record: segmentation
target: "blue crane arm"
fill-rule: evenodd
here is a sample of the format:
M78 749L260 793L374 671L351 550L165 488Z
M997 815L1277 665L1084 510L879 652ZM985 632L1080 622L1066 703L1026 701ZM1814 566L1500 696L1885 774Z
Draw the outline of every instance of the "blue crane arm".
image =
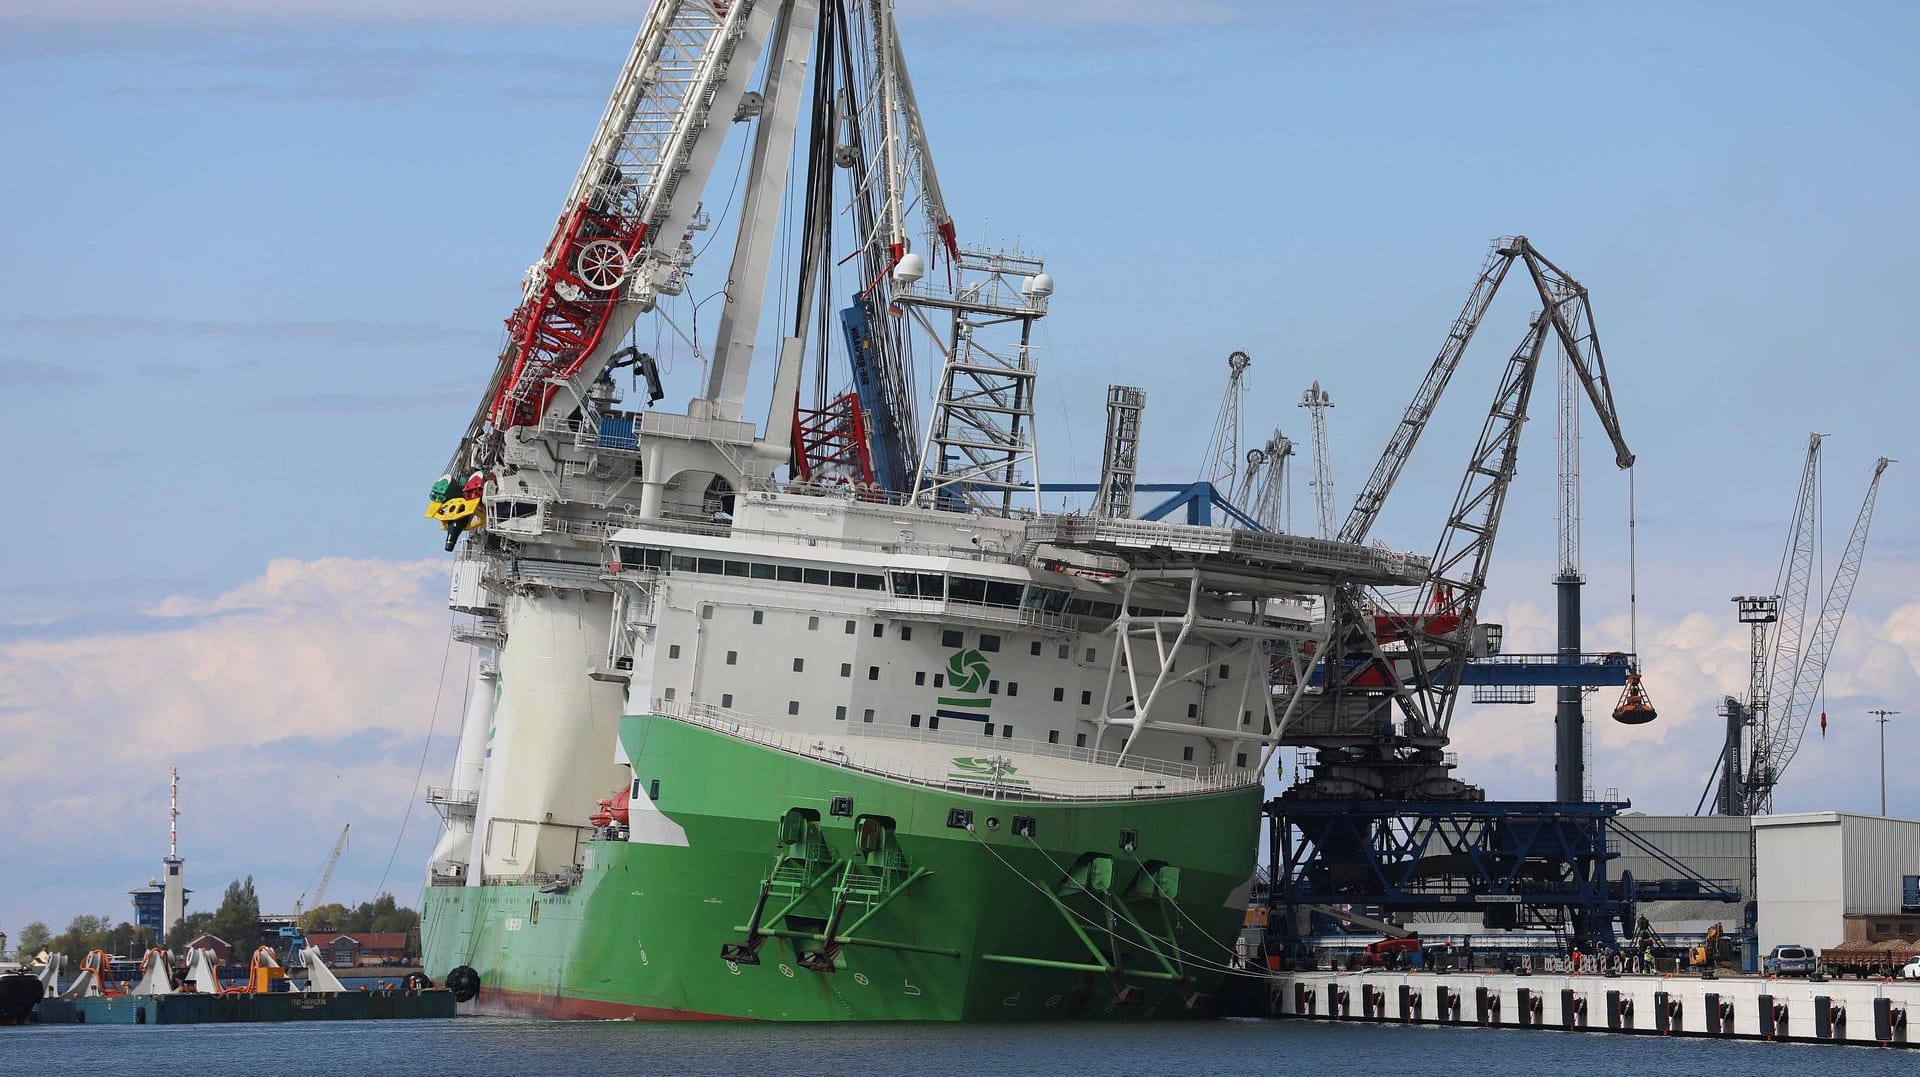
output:
M880 344L873 331L871 300L861 297L839 313L845 335L854 390L861 408L867 415L871 454L876 478L883 489L900 492L910 490L912 485L905 464L909 457L905 432L887 397L879 365L882 360Z

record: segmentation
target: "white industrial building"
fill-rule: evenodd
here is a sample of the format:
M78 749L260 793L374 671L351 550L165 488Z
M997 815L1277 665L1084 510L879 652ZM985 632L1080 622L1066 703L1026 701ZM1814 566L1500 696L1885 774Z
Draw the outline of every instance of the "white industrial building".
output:
M1759 948L1762 954L1781 944L1798 944L1821 950L1837 946L1846 939L1846 918L1898 915L1902 910L1904 877L1920 874L1920 822L1837 812L1814 812L1753 817L1751 823L1754 839Z

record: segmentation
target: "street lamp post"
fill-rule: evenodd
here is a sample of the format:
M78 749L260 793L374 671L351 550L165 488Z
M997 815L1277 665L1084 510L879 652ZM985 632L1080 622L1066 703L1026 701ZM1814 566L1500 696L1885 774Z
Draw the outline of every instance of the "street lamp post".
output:
M1887 813L1885 758L1885 730L1889 718L1903 713L1897 710L1881 709L1872 709L1867 712L1876 718L1879 725L1880 771L1880 816L1885 817Z

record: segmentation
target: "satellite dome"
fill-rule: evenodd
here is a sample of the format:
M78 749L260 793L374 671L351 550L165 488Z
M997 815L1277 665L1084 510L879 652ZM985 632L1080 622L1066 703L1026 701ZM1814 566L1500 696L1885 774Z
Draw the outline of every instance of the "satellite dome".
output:
M924 257L917 253L910 252L902 256L893 269L893 278L896 283L903 285L910 285L922 279L925 275L926 269Z
M1026 296L1044 298L1054 293L1054 281L1050 274L1044 272L1027 278L1023 282L1022 291Z

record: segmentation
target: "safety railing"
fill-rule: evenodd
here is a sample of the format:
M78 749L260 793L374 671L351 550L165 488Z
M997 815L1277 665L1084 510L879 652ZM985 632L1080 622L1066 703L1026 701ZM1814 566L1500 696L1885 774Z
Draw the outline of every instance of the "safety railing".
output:
M1027 800L1111 800L1193 795L1258 785L1258 771L1220 766L1205 769L1158 760L1119 757L1113 753L1029 741L949 739L916 731L881 727L846 736L831 736L799 730L783 730L759 724L736 712L699 702L655 700L653 714L794 755L911 784L1000 799ZM1016 755L1036 755L1080 761L1114 769L1125 775L1109 779L1080 779L1038 775L1018 769ZM970 765L959 772L953 762L907 758L866 742L910 741L960 749Z

